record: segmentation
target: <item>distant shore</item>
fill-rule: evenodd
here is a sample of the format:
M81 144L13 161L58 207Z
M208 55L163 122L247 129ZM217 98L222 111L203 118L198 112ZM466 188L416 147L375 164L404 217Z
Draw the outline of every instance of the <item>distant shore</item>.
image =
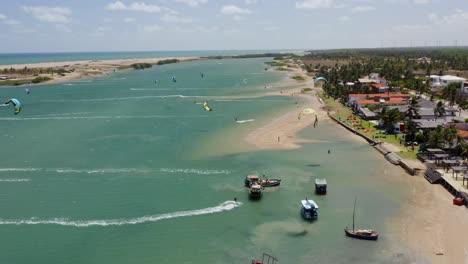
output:
M177 59L180 62L192 61L200 59L200 57L165 57L163 58L149 58L127 59L101 60L86 60L76 61L54 62L47 62L22 64L0 65L0 69L11 69L20 70L25 68L30 69L47 69L60 70L62 74L52 73L40 73L35 75L29 74L22 75L18 74L0 74L0 76L17 77L12 79L8 79L8 84L14 85L15 81L21 84L25 84L29 81L37 77L46 77L51 79L42 83L57 83L102 76L119 70L130 69L133 64L141 64L145 63L154 65L161 61ZM0 87L5 81L0 81Z

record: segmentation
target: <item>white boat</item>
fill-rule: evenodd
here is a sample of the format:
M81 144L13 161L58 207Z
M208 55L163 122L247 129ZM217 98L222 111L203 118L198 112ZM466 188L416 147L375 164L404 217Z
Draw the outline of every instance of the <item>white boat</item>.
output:
M303 217L307 220L313 220L318 218L318 206L313 200L307 199L301 201L301 213Z

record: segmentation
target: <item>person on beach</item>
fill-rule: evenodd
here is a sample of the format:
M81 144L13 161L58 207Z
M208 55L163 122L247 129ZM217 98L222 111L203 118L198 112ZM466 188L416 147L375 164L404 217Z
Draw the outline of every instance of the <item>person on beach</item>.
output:
M280 142L280 138L279 135L277 139L278 143Z

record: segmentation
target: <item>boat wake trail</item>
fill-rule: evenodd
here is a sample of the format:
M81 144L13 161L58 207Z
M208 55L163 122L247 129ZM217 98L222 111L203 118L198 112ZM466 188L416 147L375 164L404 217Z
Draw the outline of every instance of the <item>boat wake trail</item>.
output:
M235 121L238 123L243 123L252 122L256 120L254 119L249 119L245 120L241 120Z
M146 169L136 168L102 168L84 169L62 168L0 168L0 173L3 172L49 172L63 174L116 174L123 173L140 174L160 172L169 173L199 174L200 175L225 174L229 174L233 171L225 170L204 169L184 168L150 168Z
M124 97L117 97L105 98L83 99L75 99L65 100L67 99L59 100L42 100L41 102L49 103L72 102L90 102L111 101L131 100L140 99L146 99L167 98L192 98L205 97L207 96L203 96L193 95L187 96L179 94L175 94L173 95L168 95L150 96L146 96Z
M177 169L163 168L159 171L163 172L174 173L199 174L202 175L221 174L229 174L232 172L228 170L209 170L189 169Z
M96 220L70 220L66 218L39 219L35 218L25 219L0 219L0 225L57 225L75 227L87 227L98 226L102 227L132 225L156 222L174 218L195 216L219 213L232 210L242 205L242 203L233 201L226 201L216 206L202 209L187 211L182 211L157 215L153 215L134 218L122 219Z
M109 119L114 119L112 120L119 119L147 119L170 118L206 118L221 117L220 115L214 116L198 115L200 116L186 116L178 115L180 116L172 115L152 115L150 116L61 116L39 117L8 117L0 118L1 121L21 121L44 120L86 120Z
M29 179L0 179L0 182L28 182L31 180Z

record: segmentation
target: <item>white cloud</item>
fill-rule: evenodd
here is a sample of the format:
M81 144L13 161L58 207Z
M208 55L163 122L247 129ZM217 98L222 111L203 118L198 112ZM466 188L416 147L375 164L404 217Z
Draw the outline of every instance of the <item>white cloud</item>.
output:
M191 23L192 21L192 19L187 17L183 17L173 14L166 14L161 17L161 19L162 21L168 23L177 23L184 24Z
M398 25L398 26L391 27L393 31L403 33L413 33L427 32L431 30L431 27L426 25Z
M228 15L245 14L249 14L252 12L248 9L240 8L240 7L233 5L226 5L221 8L221 13L224 14Z
M112 28L110 27L105 27L101 26L96 29L96 30L100 32L108 32L112 30Z
M157 5L151 4L147 4L143 2L134 2L128 5L120 1L115 1L115 2L108 4L107 7L108 10L122 10L137 11L153 13L156 13L161 11L161 7Z
M72 12L69 8L61 7L34 6L23 6L22 8L26 13L30 14L35 18L39 20L44 22L57 23L69 23Z
M197 7L203 4L205 4L209 1L207 0L174 0L174 1L179 3L183 3L192 7Z
M60 32L64 32L67 33L71 32L71 30L67 25L61 24L56 24L55 27L56 30Z
M271 31L269 32L276 31L280 30L280 27L276 26L267 26L269 27L265 27L264 30L267 31Z
M124 19L124 22L128 23L132 23L136 21L136 19L134 18L128 17Z
M16 25L21 24L21 22L16 20L10 19L8 19L4 21L4 24L11 25Z
M304 1L297 2L295 3L295 7L299 9L314 9L325 8L329 8L333 7L335 3L334 0L302 0Z
M21 22L13 19L10 19L6 16L2 14L0 14L0 21L3 21L4 24L9 25L17 25L21 24Z
M354 12L367 12L375 10L375 7L371 6L358 6L351 8L351 11Z
M153 33L162 29L159 25L154 24L152 25L144 25L140 30L146 33Z
M243 16L235 15L234 17L233 15L233 20L237 21L241 21L245 19Z
M338 18L340 21L349 21L351 18L348 16L342 16Z
M245 0L245 2L247 5L252 4L253 4L257 3L257 0Z

